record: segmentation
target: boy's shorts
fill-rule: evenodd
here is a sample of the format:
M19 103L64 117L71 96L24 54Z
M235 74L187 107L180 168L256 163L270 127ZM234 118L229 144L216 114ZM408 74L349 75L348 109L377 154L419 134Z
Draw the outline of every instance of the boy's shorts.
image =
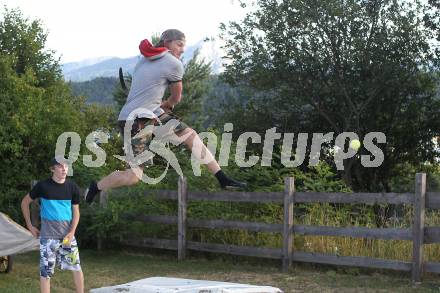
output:
M140 137L134 138L141 130L149 126L158 126L166 129L167 125L173 125L167 130L177 133L189 127L185 122L181 121L181 118L171 112L167 112L159 116L160 123L153 119L143 118L136 118L133 123L131 131L131 146L133 150L133 154L135 157L142 153L148 149L150 143L154 137L154 133L150 132ZM119 121L119 129L122 137L124 140L124 128L127 121ZM144 167L150 164L150 160L140 165L140 167Z
M40 276L43 277L49 278L54 275L54 271L56 264L61 270L81 271L79 252L76 240L74 237L70 243L70 247L64 247L62 244L62 239L54 239L40 238Z

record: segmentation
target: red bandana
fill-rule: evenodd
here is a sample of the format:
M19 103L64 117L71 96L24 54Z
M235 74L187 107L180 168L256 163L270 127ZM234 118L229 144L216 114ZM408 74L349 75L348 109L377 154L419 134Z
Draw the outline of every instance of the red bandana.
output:
M148 57L155 57L153 56L159 55L169 50L165 47L153 47L153 46L147 39L143 39L145 40L142 40L139 46L140 51L143 56Z

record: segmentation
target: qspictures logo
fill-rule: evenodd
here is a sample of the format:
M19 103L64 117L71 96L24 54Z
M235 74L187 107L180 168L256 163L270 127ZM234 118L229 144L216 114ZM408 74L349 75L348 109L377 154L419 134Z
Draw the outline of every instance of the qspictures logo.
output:
M319 162L323 145L330 146L330 152L333 156L335 164L338 170L344 170L344 161L355 156L362 144L367 153L360 155L361 166L371 168L380 166L384 160L384 154L378 145L386 143L386 135L381 132L371 132L366 134L361 143L357 134L353 132L343 132L335 136L334 132L310 134L306 133L279 133L274 127L266 130L263 137L255 132L245 132L239 135L236 144L234 160L237 166L244 168L252 167L259 163L263 166L272 166L274 142L281 142L281 164L287 167L297 167L305 163L306 151L310 149L308 166L316 166ZM188 138L190 134L178 136L175 131L179 121L172 119L163 125L153 112L142 108L134 111L129 115L123 131L125 156L113 155L118 159L127 163L130 168L138 168L152 162L155 156L159 156L166 160L167 166L160 176L153 178L148 176L142 172L137 172L139 179L148 184L157 184L165 177L170 165L181 176L183 176L179 161L171 149L171 144L180 145ZM220 166L228 166L232 145L232 139L233 123L225 123L223 129L220 140L216 134L211 132L202 132L198 134L202 141L206 141L206 148L211 152L212 156L204 156L204 145L194 145L191 152L191 166L195 176L201 176L201 166L208 163L217 156L217 146L220 145L218 156L218 162ZM82 159L85 166L92 168L98 168L105 164L107 157L106 151L98 145L108 142L109 134L103 131L94 131L85 138L85 146L96 158L91 155L83 155ZM69 176L73 175L72 164L80 158L81 136L75 132L65 132L58 137L56 145L55 156L66 158L69 168ZM157 121L157 125L149 124L133 136L131 132L136 117L145 117ZM261 157L256 155L245 156L249 144L262 144L263 150ZM140 153L133 152L133 141L147 141L148 146ZM295 136L297 136L296 150L292 153ZM69 152L66 153L69 138L70 142ZM310 147L307 144L311 141Z

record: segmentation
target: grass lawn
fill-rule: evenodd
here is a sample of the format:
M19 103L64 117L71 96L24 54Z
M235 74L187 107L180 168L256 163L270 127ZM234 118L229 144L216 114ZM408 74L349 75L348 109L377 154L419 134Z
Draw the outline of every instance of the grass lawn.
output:
M440 275L425 275L423 283L415 288L412 287L409 274L386 271L350 269L327 266L316 266L304 264L295 264L288 274L281 273L279 269L279 262L251 259L235 259L229 256L224 258L210 256L208 260L202 256L193 256L182 262L177 262L175 254L165 254L129 251L110 251L98 252L91 250L81 250L82 265L85 276L85 284L87 289L120 284L148 277L161 276L223 281L262 285L276 286L286 292L440 292ZM32 252L15 256L13 269L12 273L0 275L0 292L10 293L38 292L39 288L38 265L38 252ZM53 292L73 292L74 288L71 273L57 270L51 282Z

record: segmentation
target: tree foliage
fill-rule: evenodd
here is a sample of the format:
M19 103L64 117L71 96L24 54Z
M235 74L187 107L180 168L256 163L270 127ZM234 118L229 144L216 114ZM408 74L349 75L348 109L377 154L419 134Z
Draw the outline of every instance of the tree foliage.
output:
M116 89L119 85L119 81L114 77L98 77L91 80L80 82L70 82L69 85L71 86L73 95L78 96L83 96L87 97L87 103L98 103L108 105L114 104L114 100L113 96Z
M426 162L434 162L439 153L435 148L432 138L440 135L440 101L437 96L438 80L437 68L438 54L438 44L434 41L439 20L432 17L430 26L426 24L426 15L431 13L430 7L420 1L372 0L331 0L327 1L283 0L259 0L251 2L254 8L242 21L222 25L222 37L226 43L225 48L230 62L226 66L224 77L230 83L246 87L252 94L242 107L234 111L242 113L238 119L253 122L246 125L260 131L276 126L283 131L295 132L332 132L337 133L353 131L362 139L368 132L379 131L387 135L387 143L380 146L385 155L385 162L378 168L363 168L356 157L346 161L343 175L347 182L356 189L371 190L389 190L388 181L398 163L409 163L415 165ZM256 116L266 117L257 121ZM370 154L362 148L361 153Z
M194 55L185 65L185 73L183 77L183 86L182 101L177 105L175 110L177 114L181 116L190 123L200 127L200 123L206 118L201 116L203 100L209 92L209 79L211 72L211 64L204 59L199 57L199 52L197 50Z
M0 24L0 54L10 56L10 61L12 67L18 75L22 75L31 70L35 76L36 86L48 87L59 81L62 77L58 59L55 56L55 52L51 50L46 50L45 45L47 38L47 32L43 30L42 25L40 20L31 20L23 16L20 10L16 9L11 10L4 6L4 14L3 19Z
M10 214L16 219L20 213L19 201L29 190L31 179L43 179L50 174L48 166L49 159L53 157L58 136L64 132L77 132L84 142L85 137L99 125L103 128L111 126L109 117L114 115L111 109L87 105L84 98L72 96L69 86L62 79L60 67L52 52L45 49L46 34L39 21L31 21L23 17L20 11L6 9L0 23L0 159L2 163L0 167L1 176L0 181L0 209ZM80 154L87 153L83 146Z

